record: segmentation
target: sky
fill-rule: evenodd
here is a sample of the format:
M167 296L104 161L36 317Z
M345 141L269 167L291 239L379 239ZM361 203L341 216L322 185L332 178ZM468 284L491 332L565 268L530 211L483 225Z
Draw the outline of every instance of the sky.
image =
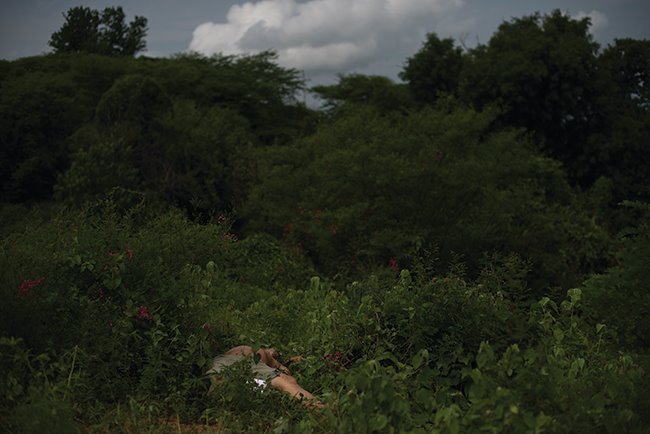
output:
M147 56L160 57L191 51L209 55L216 53L240 54L272 49L277 51L280 65L300 69L312 84L334 83L338 74L358 73L384 75L396 80L406 60L419 50L428 33L435 33L440 37L451 37L468 47L487 42L503 21L537 12L544 14L558 9L575 18L592 17L591 31L596 41L605 46L616 38L650 39L650 0L309 0L123 0L117 3L103 0L70 1L66 0L0 0L0 59L10 60L49 52L48 39L64 22L63 13L74 6L85 6L99 10L111 6L122 6L129 22L136 14L148 18Z

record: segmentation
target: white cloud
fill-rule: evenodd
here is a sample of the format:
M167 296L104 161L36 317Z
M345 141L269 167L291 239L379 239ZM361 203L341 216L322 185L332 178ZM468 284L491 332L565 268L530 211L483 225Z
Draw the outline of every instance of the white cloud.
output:
M230 54L250 53L270 49L277 50L280 64L310 71L327 71L346 72L353 68L364 67L380 59L387 60L400 55L399 63L415 51L424 40L420 37L423 33L435 31L438 23L448 27L450 23L443 23L443 18L463 6L465 0L310 0L301 2L297 0L262 0L232 5L224 22L207 22L198 26L194 31L189 50L208 55L217 53ZM418 45L411 47L414 40L418 40Z
M584 18L589 17L591 21L590 29L591 33L596 33L599 31L608 27L608 19L606 15L601 12L596 10L592 10L592 11L588 13L581 11L576 14L573 18L580 20Z

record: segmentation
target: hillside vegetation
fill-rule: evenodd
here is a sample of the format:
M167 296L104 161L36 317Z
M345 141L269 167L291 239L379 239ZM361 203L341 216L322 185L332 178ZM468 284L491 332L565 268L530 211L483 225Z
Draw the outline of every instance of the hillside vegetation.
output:
M376 75L341 75L336 84L307 89L299 71L279 66L274 51L242 56L186 54L157 59L72 50L0 63L0 388L0 427L7 432L266 432L407 433L511 432L520 433L645 432L650 424L650 147L650 40L619 39L602 48L590 37L588 19L574 20L557 11L504 21L487 44L468 50L430 33L419 51L405 61L400 83ZM279 392L251 387L246 372L236 369L214 394L204 373L213 357L235 345L274 346L286 355L301 355L305 360L290 366L294 377L326 405L322 410L309 410ZM319 96L324 106L315 110L300 102L308 90ZM133 30L145 34L146 19L140 17Z

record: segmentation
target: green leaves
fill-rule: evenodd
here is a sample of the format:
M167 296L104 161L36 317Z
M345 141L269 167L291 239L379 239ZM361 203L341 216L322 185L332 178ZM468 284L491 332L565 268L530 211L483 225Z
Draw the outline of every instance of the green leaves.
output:
M462 48L455 46L454 40L449 38L441 39L434 33L430 33L420 50L414 55L407 59L403 70L399 75L402 80L406 81L413 97L420 102L431 104L446 96L454 96L458 94L462 68L464 61L464 54Z
M601 228L582 211L556 163L539 156L522 137L511 133L489 134L492 113L480 113L464 108L422 110L404 115L379 113L371 108L358 106L347 110L345 115L322 124L317 133L290 145L274 146L258 153L259 182L254 183L241 211L250 232L263 231L274 234L305 252L325 273L350 272L369 263L375 266L388 263L390 258L410 250L418 243L438 246L440 267L449 266L454 252L462 254L472 276L477 272L484 253L496 250L517 253L523 262L532 264L531 274L539 278L522 295L537 296L549 285L579 284L581 263L589 267L588 258L599 256L606 244L606 236ZM579 252L573 246L576 237L590 242L579 243Z
M91 202L82 209L24 205L0 209L5 237L0 243L0 332L0 384L7 390L0 416L74 410L83 420L98 403L105 402L106 431L144 431L157 421L179 414L186 420L220 421L217 430L301 432L586 432L594 426L630 431L644 424L642 360L624 349L640 351L650 336L646 314L649 246L645 204L625 208L631 226L617 246L610 245L608 200L639 190L646 176L642 147L647 135L643 62L648 46L640 41L618 41L600 56L583 20L575 20L557 11L505 22L487 45L466 52L432 34L403 70L404 86L379 76L341 75L338 84L314 88L333 110L320 114L296 102L304 85L297 70L279 67L274 51L245 56L180 55L169 59L132 59L80 54L37 57L2 63L0 107L0 178L4 198L22 203L49 198L54 184L56 197L71 206ZM316 416L266 390L265 397L252 388L244 368L212 398L206 398L205 368L215 354L238 344L275 344L305 360L290 367L299 382L330 405ZM81 7L68 12L69 23L52 37L62 51L132 53L142 50L147 21L139 17L128 25L120 8L108 8L102 13ZM594 173L608 175L586 197L568 185L566 167L571 180L589 183ZM584 281L585 275L607 267L615 246L618 260L608 271ZM129 416L112 416L115 403L129 407ZM408 86L423 105L416 106Z
M357 105L365 105L373 107L379 111L385 113L394 111L407 110L414 104L405 86L395 83L386 77L378 76L369 76L358 74L340 75L337 85L315 86L312 90L326 101L325 105L331 113L340 116L344 116L347 110Z
M146 130L155 128L158 119L172 109L172 102L157 82L146 76L133 74L125 76L116 81L111 88L103 95L96 108L96 120L101 127L135 127Z
M612 354L606 326L589 322L581 315L587 296L583 288L572 288L558 304L547 296L530 308L487 289L483 283L454 275L436 278L403 268L398 276L393 272L368 276L345 287L296 265L275 240L261 236L233 242L222 239L225 218L200 226L174 213L135 226L138 215L116 216L108 206L73 217L69 214L29 229L1 246L2 274L9 282L31 268L42 270L51 263L55 272L27 298L4 294L10 304L1 326L21 325L19 333L45 353L36 358L13 340L0 340L5 367L0 378L10 392L11 406L24 401L31 386L45 382L30 377L29 366L58 366L46 379L81 410L101 399L126 403L132 394L153 405L168 405L191 418L220 418L237 427L245 421L267 427L276 419L290 415L287 430L299 425L307 431L380 432L573 431L601 423L633 428L638 421L633 392L642 372L630 356ZM212 398L204 398L207 386L201 378L210 359L228 346L246 342L279 344L285 353L302 354L306 360L290 366L301 385L332 405L317 416L302 413L268 388L263 395L251 388L245 371L235 372ZM499 285L520 274L518 267L500 269ZM41 318L53 318L67 327L37 327ZM42 246L56 245L57 254Z
M572 288L567 291L568 300L564 300L561 304L562 309L566 311L571 311L575 308L579 306L579 304L582 294L582 290L579 288Z
M91 53L107 55L119 55L132 56L146 48L145 38L147 33L147 19L138 15L127 25L125 21L125 14L122 7L107 7L101 13L97 10L82 6L78 6L70 9L64 14L65 22L61 28L52 34L49 44L56 53Z
M650 306L650 297L647 289L650 283L650 269L647 265L650 260L650 211L645 203L627 203L626 205L641 215L638 224L621 234L616 264L601 274L592 276L585 284L582 293L583 308L591 315L595 315L602 322L596 324L596 331L603 337L615 332L621 345L631 349L645 348L650 342L650 321L648 321L647 313Z
M478 353L476 357L476 362L479 369L484 368L491 364L495 362L495 355L493 350L490 345L483 341L480 345Z

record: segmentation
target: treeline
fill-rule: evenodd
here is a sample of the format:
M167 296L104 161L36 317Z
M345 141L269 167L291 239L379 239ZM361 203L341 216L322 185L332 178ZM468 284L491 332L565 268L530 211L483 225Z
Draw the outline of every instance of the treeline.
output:
M629 222L616 206L623 200L647 200L649 183L647 141L649 124L647 79L650 43L637 40L617 40L602 51L590 36L587 20L576 21L556 11L549 16L534 15L504 23L486 45L463 51L451 40L429 35L421 50L408 59L401 75L406 84L397 84L382 76L341 75L338 84L312 89L325 100L326 112L311 110L298 102L306 89L298 71L277 66L273 52L244 57L183 55L162 59L84 54L55 54L2 63L0 180L4 202L29 203L53 200L79 204L100 198L115 187L143 192L153 204L178 206L194 217L237 211L241 234L262 231L294 240L327 272L384 262L396 255L405 261L410 246L435 244L444 257L454 252L475 264L484 251L516 252L540 267L559 268L542 271L540 284L575 284L585 272L596 270L609 260L606 236Z
M243 153L243 148L299 135L311 113L302 107L287 104L301 84L295 72L278 67L271 52L243 58L220 56L209 59L184 54L171 59L158 59L61 54L22 59L2 64L2 192L6 202L23 203L55 199L68 199L79 202L118 186L157 192L162 201L188 208L191 198L206 202L205 208L220 209L237 200L225 192L218 194L217 189L229 190L233 185L217 178L226 175L223 165L243 167L230 162Z
M430 33L419 51L405 61L400 84L382 76L343 74L336 84L308 89L299 71L278 66L274 52L243 56L181 54L167 58L130 57L143 47L139 38L123 44L138 49L106 51L107 32L97 39L102 55L85 46L65 44L63 29L52 42L58 53L0 62L0 159L2 311L0 346L6 349L4 382L13 390L1 404L27 412L30 351L57 359L42 375L64 379L54 395L74 396L74 410L145 396L190 419L208 408L199 378L209 356L241 340L278 343L313 357L300 382L326 394L350 389L328 421L305 418L303 430L358 432L426 427L446 432L504 426L561 432L594 425L636 427L643 426L648 379L640 365L648 348L648 204L650 197L650 40L619 39L602 48L590 36L588 19L575 20L557 11L505 21L486 44L468 50ZM345 354L352 370L342 373L314 355L320 350ZM233 392L217 398L245 412L268 410L261 401L251 405ZM125 17L112 9L101 16L81 7L74 12L97 22ZM321 97L324 107L315 110L301 103L307 91ZM141 18L133 23L133 32L147 33ZM370 421L366 405L383 415ZM70 364L82 363L85 371L68 371ZM221 413L236 426L244 419Z

